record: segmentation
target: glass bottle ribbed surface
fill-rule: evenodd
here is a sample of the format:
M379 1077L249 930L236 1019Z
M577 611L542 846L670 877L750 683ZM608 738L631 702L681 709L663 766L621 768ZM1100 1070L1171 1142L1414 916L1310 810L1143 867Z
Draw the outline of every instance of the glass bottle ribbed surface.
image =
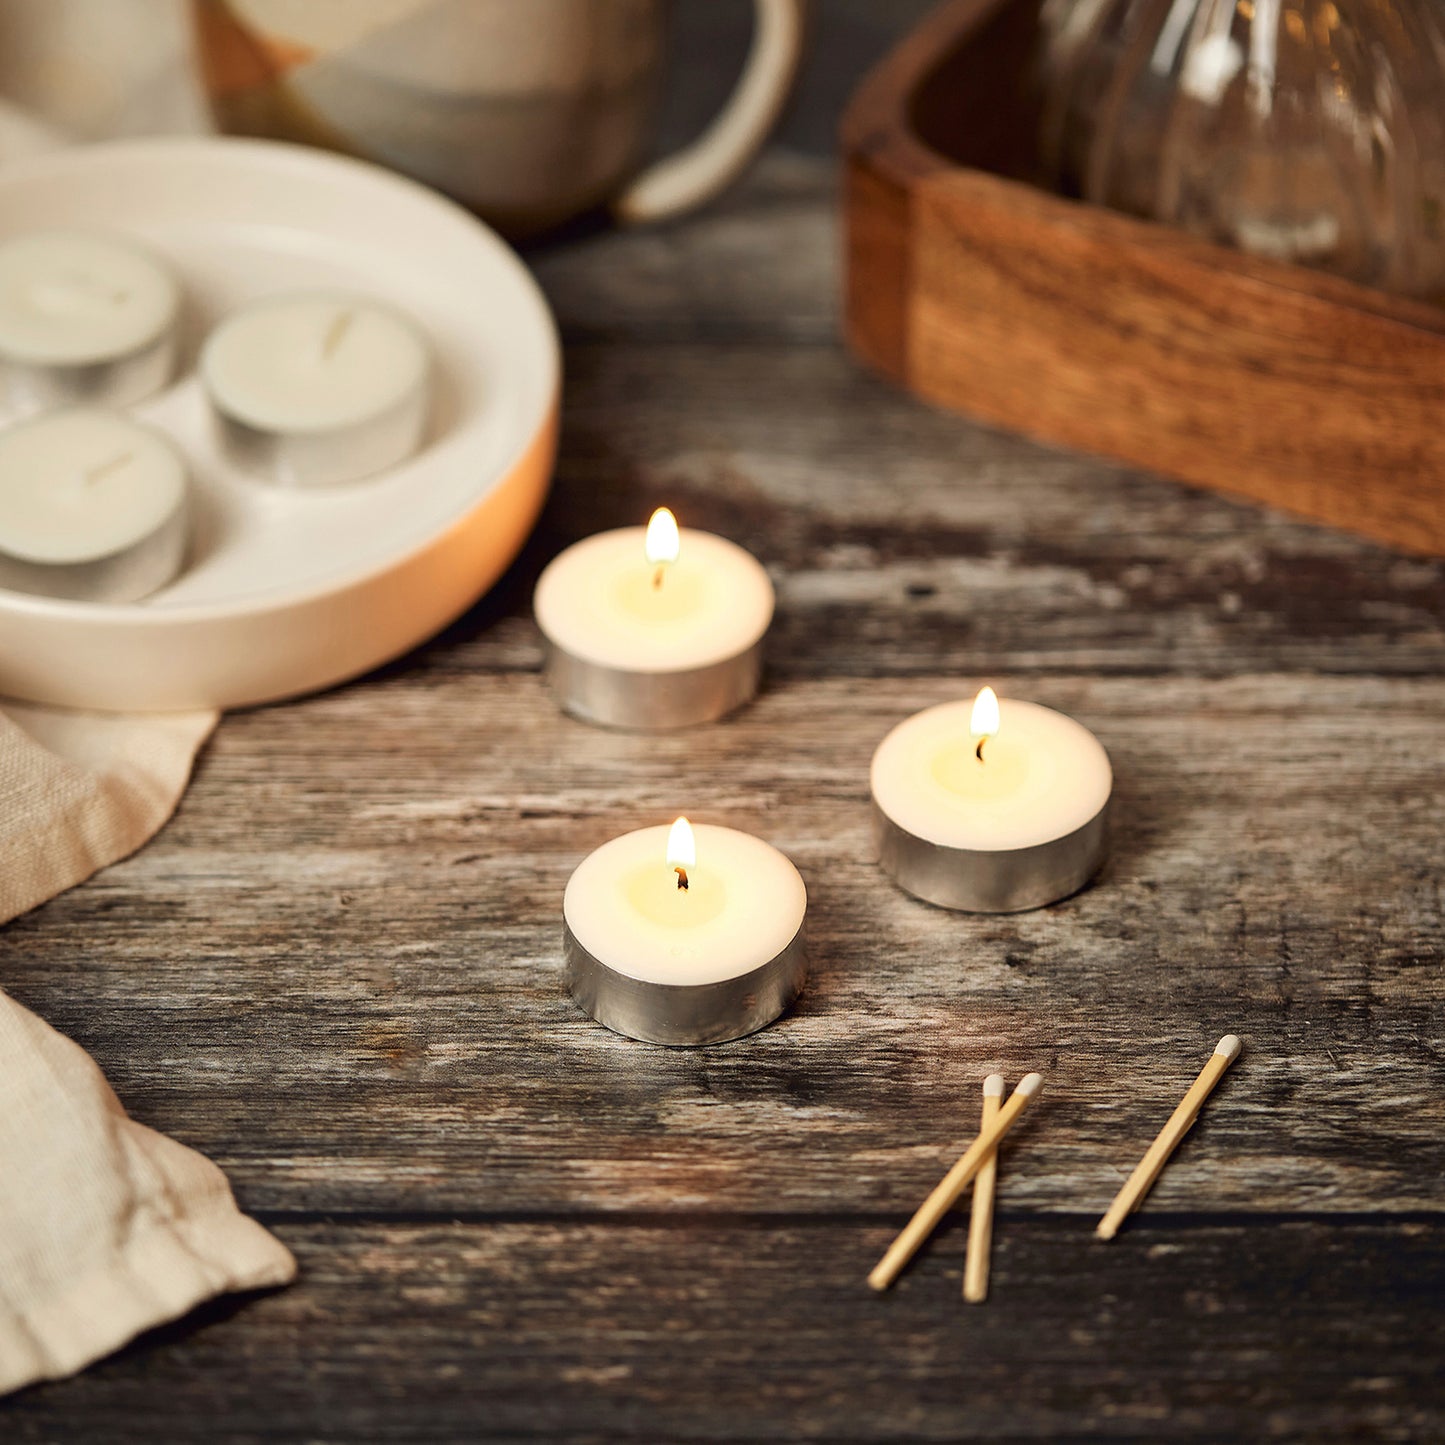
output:
M1440 0L1043 0L1043 156L1061 189L1093 202L1179 226L1195 234L1263 256L1319 268L1398 293L1445 300L1445 17Z

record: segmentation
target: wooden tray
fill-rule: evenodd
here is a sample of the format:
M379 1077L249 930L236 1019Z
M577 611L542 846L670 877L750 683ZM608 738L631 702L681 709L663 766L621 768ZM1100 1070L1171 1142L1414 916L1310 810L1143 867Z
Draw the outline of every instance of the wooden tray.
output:
M858 356L923 398L1053 443L1108 455L1196 484L1277 506L1411 551L1445 554L1445 309L1388 296L1323 274L1249 257L1163 227L1052 195L1034 183L1036 115L1027 80L1037 10L1031 0L948 0L865 79L846 113L846 330Z

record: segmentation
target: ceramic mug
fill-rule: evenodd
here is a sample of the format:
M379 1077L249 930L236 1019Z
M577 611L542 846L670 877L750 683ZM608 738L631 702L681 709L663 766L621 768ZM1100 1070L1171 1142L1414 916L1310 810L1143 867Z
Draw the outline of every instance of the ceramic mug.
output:
M626 222L672 217L704 202L732 181L764 143L787 97L800 61L807 0L754 0L755 32L741 78L720 114L694 144L640 172L665 60L670 0L193 0L201 69L215 119L224 131L321 144L385 164L438 187L513 235L539 231L606 203Z

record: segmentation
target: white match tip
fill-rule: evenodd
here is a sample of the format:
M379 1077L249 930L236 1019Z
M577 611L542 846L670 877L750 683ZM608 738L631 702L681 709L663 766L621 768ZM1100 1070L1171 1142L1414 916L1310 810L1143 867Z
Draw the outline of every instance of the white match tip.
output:
M1233 1034L1222 1037L1216 1047L1215 1054L1223 1056L1231 1062L1239 1056L1241 1049L1241 1040Z
M1002 1075L995 1073L986 1077L983 1084L983 1096L988 1097L1002 1098L1004 1092L1005 1082Z
M1030 1097L1038 1091L1043 1082L1042 1075L1036 1072L1032 1072L1025 1076L1018 1085L1015 1092L1025 1097Z

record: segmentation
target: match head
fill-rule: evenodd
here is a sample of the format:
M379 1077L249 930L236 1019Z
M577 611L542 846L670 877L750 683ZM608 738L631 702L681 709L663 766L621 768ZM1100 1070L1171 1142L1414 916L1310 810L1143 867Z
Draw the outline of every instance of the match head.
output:
M1001 1098L1004 1092L1005 1082L1002 1075L996 1073L988 1075L983 1084L983 1096L988 1097Z
M1215 1054L1223 1056L1231 1062L1238 1057L1241 1051L1241 1040L1233 1034L1222 1037L1216 1047Z
M1040 1088L1043 1082L1042 1075L1036 1072L1031 1072L1022 1079L1016 1088L1015 1093L1027 1098L1035 1094Z

